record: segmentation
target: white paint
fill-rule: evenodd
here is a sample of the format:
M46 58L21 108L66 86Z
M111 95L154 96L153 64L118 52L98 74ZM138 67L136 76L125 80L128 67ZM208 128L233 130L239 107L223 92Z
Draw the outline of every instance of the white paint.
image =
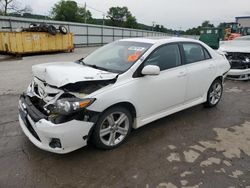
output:
M58 63L50 63L35 65L32 68L32 72L34 76L39 78L39 79L44 81L48 84L54 86L59 87L63 86L67 84L85 81L102 80L107 80L115 78L117 74L109 72L96 69L72 62L62 62Z
M233 165L228 161L224 160L223 163L227 166L229 167Z
M204 183L201 182L193 186L184 186L181 188L198 188Z
M226 173L225 169L223 168L219 169L221 170L214 170L215 173Z
M220 43L220 47L219 50L223 52L235 52L246 53L250 53L250 40L232 40L228 41L223 41Z
M161 183L155 188L177 188L177 186L171 183Z
M186 186L188 183L188 181L186 180L182 180L180 181L182 186Z
M221 159L212 157L211 157L206 160L201 162L200 165L202 167L209 166L213 164L217 164L217 165L221 163Z
M185 161L189 163L192 163L201 155L193 150L188 150L190 151L185 151L183 152L185 157Z
M207 149L203 147L198 145L192 145L194 146L190 146L190 148L197 150L201 152L203 152Z
M168 148L172 150L176 149L176 146L172 145L168 145Z
M170 153L170 156L167 157L167 160L170 162L176 161L180 161L180 158L179 153Z
M188 175L193 174L193 172L189 171L185 171L179 175L181 176L179 177L186 177Z
M214 149L219 152L223 152L223 154L225 157L230 159L235 158L240 158L241 152L243 151L246 155L250 156L250 146L249 148L250 142L250 122L246 122L239 126L234 126L230 128L234 130L233 132L228 130L228 128L214 128L214 130L217 134L216 141L200 141L200 142L204 147Z
M245 173L243 173L243 172L239 170L236 170L232 172L232 175L229 175L230 177L237 178Z

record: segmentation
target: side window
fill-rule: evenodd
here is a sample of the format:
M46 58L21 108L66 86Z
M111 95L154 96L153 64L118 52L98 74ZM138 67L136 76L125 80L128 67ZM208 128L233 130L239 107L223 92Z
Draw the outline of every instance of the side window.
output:
M205 56L205 51L201 45L193 43L183 43L183 46L186 62L188 64L204 60L208 59ZM210 58L209 54L207 54L209 57Z
M208 51L204 48L205 58L206 59L211 59L211 56Z
M149 65L155 65L159 66L161 71L164 70L168 69L181 65L181 58L179 48L177 44L167 44L169 45L165 45L159 48L154 52L150 56L146 61L144 64L144 66Z

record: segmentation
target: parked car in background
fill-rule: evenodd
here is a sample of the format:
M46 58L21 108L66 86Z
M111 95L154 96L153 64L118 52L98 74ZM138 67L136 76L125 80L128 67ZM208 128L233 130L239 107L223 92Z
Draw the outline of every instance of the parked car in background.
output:
M240 37L230 41L221 41L219 50L225 53L227 58L229 61L231 65L231 69L228 74L228 78L238 80L249 80L250 78L250 36L243 36L245 37Z
M214 107L219 103L223 90L223 80L230 68L229 64L225 56L218 53L200 41L189 39L172 37L174 38L147 38L125 39L114 42L98 49L88 56L75 62L50 63L33 66L32 70L34 77L26 92L20 97L19 106L19 119L22 130L30 140L39 148L56 153L67 153L82 147L86 145L88 141L92 141L96 147L104 149L113 149L125 142L133 127L135 129L151 122L184 109L203 103L207 107Z

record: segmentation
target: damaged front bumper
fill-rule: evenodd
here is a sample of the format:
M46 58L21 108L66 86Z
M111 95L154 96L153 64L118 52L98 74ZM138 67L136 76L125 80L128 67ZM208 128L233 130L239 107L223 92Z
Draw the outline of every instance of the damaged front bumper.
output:
M250 53L232 52L226 52L227 59L228 59L231 65L231 68L227 75L228 80L229 79L236 80L249 80L250 78Z
M68 121L57 124L50 121L48 116L47 116L41 112L33 105L28 96L21 95L19 102L19 119L20 125L23 131L32 143L41 149L52 152L61 154L68 153L75 150L80 148L86 145L87 143L89 133L94 124L93 122L73 119Z
M228 71L227 77L228 79L239 80L250 80L250 68L248 69L230 69L229 73Z

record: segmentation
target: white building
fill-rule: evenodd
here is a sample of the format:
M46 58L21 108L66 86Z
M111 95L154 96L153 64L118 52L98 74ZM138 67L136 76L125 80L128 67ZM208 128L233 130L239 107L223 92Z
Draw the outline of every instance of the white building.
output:
M243 16L241 17L237 17L235 18L237 23L241 25L238 26L243 27L250 27L250 16Z

